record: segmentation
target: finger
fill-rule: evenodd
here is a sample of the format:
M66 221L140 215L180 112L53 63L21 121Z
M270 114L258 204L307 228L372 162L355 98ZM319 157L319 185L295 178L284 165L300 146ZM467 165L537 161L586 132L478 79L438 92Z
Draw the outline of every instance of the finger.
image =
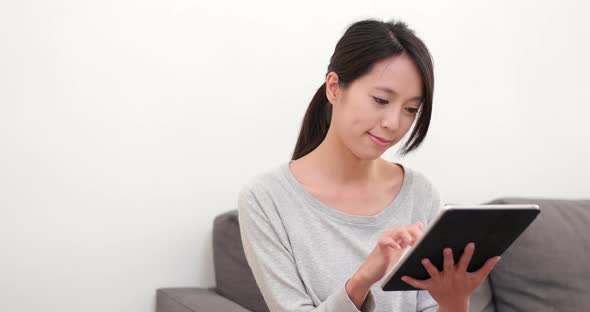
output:
M458 270L462 272L466 271L474 253L475 244L471 241L465 248L465 249L458 263Z
M388 246L389 246L394 249L401 250L402 248L396 241L390 238L388 238Z
M418 229L416 227L412 227L408 229L409 233L412 237L412 244L413 244L419 239L422 234L422 232Z
M409 231L409 229L411 229L416 230L420 232L421 232L422 228L422 226L420 222L419 222L417 223L416 223L412 225L407 227Z
M402 232L404 241L407 245L411 245L413 242L413 238L409 231L406 229Z
M405 246L409 245L412 241L412 237L411 236L408 232L406 228L399 228L398 230L393 233L392 232L392 236L397 243L401 246L405 248Z
M431 278L435 278L439 276L439 272L437 268L432 264L428 258L424 258L421 262L429 274Z
M408 227L413 228L420 230L420 232L423 228L424 227L422 222L417 222Z
M392 238L387 236L384 236L379 239L379 245L386 248L401 249L402 249Z
M405 247L404 241L402 237L400 237L400 235L401 229L395 229L391 231L386 231L387 234L385 236L387 237L397 244L402 249L406 248Z
M478 271L474 272L478 277L482 280L490 273L501 258L500 256L496 256L496 257L489 258L485 263Z
M400 228L395 228L388 230L387 229L384 233L385 236L389 236L390 237L400 245L402 245L402 244L404 240L404 236L405 228L403 227L398 227Z
M408 276L403 276L401 277L402 281L403 281L411 286L412 286L419 289L427 289L429 288L429 284L428 281L430 280L419 280L412 278Z
M389 229L384 232L393 237L406 237L406 234L403 233L408 232L412 238L412 233L416 232L420 233L423 226L421 222L418 222L412 225L402 227ZM409 229L414 229L418 231L411 230Z
M444 264L444 271L450 272L454 270L454 261L453 257L452 250L451 248L444 248L443 252Z

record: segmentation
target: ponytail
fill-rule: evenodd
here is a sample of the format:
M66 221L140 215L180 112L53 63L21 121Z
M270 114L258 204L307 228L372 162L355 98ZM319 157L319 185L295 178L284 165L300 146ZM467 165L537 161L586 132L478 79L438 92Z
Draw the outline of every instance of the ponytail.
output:
M311 101L305 114L297 142L293 153L292 160L295 160L304 156L314 150L325 138L330 124L332 112L332 105L328 100L326 96L326 83L324 82L317 91Z

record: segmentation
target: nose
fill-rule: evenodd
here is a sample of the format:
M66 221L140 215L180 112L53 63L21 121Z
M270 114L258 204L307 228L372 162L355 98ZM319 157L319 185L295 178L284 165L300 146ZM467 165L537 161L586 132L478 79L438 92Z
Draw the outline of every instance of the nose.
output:
M400 122L402 106L400 105L390 105L390 109L385 110L382 120L382 127L389 129L391 131L396 131L398 130L400 126Z

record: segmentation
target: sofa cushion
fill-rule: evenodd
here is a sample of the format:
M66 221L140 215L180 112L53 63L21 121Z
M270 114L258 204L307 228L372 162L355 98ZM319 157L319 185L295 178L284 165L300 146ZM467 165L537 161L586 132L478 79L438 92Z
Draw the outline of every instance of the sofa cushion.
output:
M495 304L493 299L493 295L490 284L488 275L484 280L480 286L471 294L470 299L469 308L468 312L497 312L495 308Z
M590 200L567 200L532 198L505 197L488 202L488 204L538 204L542 212L535 220L504 253L501 259L489 276L497 312L516 311L587 311L590 306L590 270L587 263L590 258L590 232L587 227L590 223Z
M252 312L223 297L210 288L192 288L161 288L157 290L156 305L156 312L203 312L208 311L239 312Z
M255 280L252 272L246 260L242 245L239 227L237 210L232 210L217 216L214 221L213 230L213 245L214 263L216 286L216 292L232 301L237 303L251 311L269 311Z

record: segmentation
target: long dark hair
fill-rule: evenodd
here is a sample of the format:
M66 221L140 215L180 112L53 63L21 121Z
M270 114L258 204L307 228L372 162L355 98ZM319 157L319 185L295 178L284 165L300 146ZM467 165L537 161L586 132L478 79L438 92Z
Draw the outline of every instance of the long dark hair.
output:
M370 71L374 63L388 57L405 53L414 61L422 76L424 101L420 107L416 124L409 139L400 152L404 155L416 149L422 142L426 136L430 123L434 85L432 58L426 46L404 22L391 20L386 22L370 19L356 22L350 25L336 45L334 52L330 59L326 76L332 71L337 74L340 88L347 89L351 82ZM326 83L324 82L317 91L311 101L303 119L301 130L293 153L292 161L302 157L315 149L325 138L331 121L332 107L326 96Z

